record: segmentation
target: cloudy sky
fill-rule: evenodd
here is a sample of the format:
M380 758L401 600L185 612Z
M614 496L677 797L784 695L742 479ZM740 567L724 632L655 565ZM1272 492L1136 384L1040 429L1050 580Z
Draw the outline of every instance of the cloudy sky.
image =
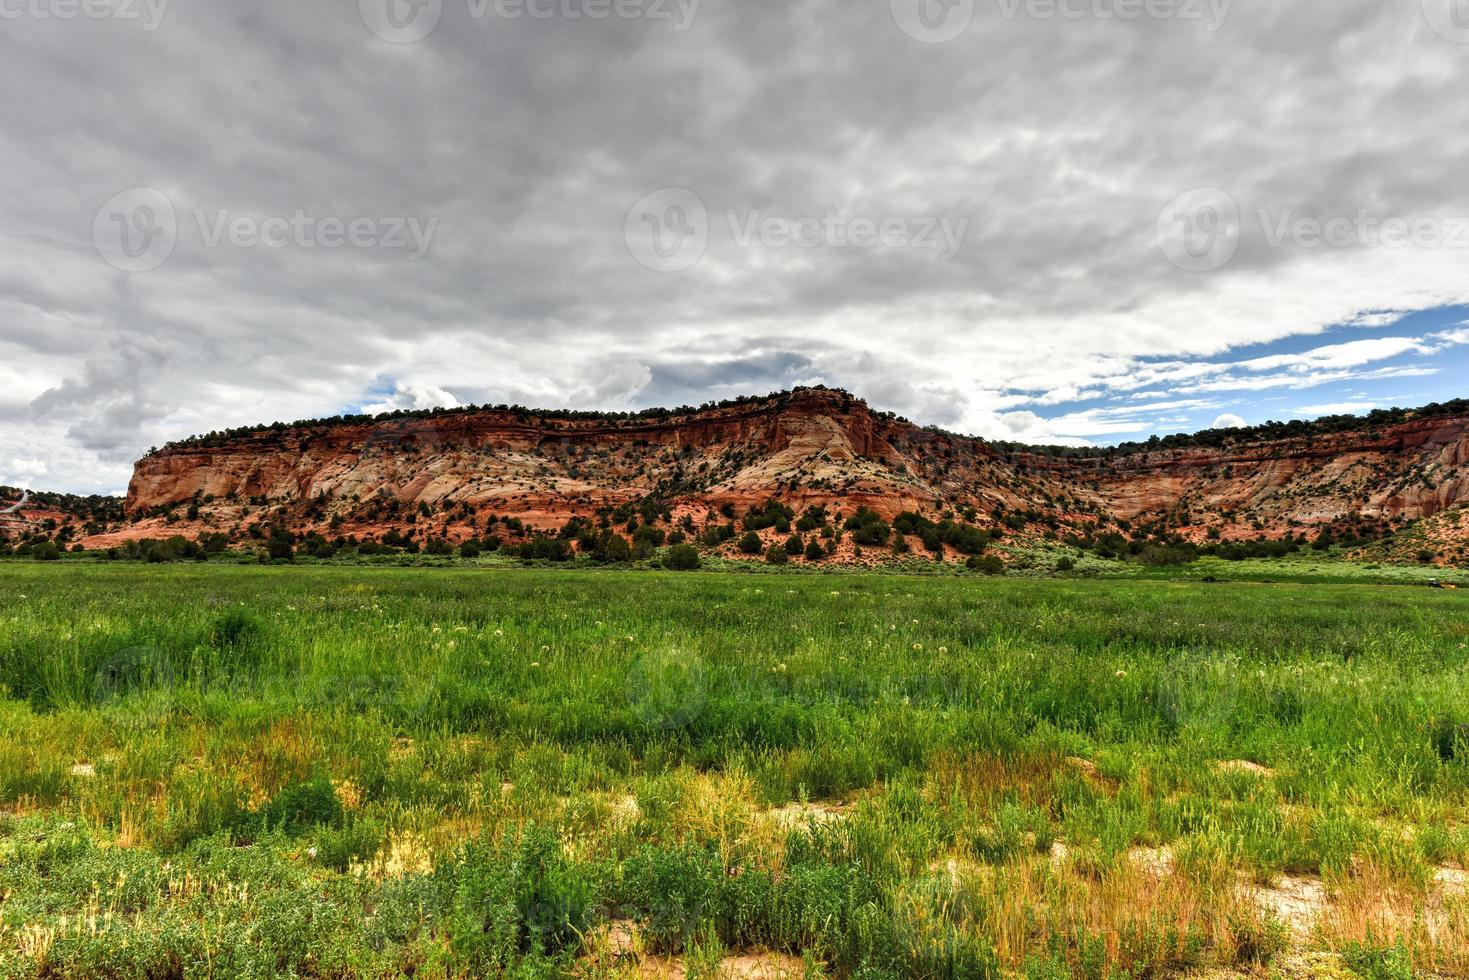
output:
M923 422L995 438L1076 443L1469 396L1469 1L1452 0L606 0L0 0L0 482L83 492L121 492L134 459L151 445L212 428L355 411L490 402L611 409L684 404L822 381Z

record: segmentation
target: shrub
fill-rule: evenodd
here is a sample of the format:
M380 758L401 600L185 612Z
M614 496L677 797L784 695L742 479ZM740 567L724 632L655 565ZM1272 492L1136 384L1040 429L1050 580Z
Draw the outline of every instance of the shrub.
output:
M230 649L240 647L261 635L263 631L261 623L252 613L245 609L230 609L216 618L211 629L210 639L213 646L222 649Z
M572 551L569 542L558 538L554 539L538 534L529 542L512 549L513 555L523 561L541 560L555 562L566 562L572 559Z
M970 557L966 563L967 568L990 576L1004 575L1006 570L1004 563L997 555Z
M666 568L677 571L690 571L699 569L702 565L702 559L697 549L690 545L684 544L677 544L669 548L663 559L663 563Z
M749 531L738 541L738 549L744 554L753 556L758 555L761 551L763 546L759 535L753 531Z
M632 545L621 535L612 531L605 531L592 542L590 553L595 561L606 564L617 564L630 562L634 556Z
M795 520L793 510L772 499L759 508L752 508L743 520L743 525L746 531L757 531L773 527L783 533L789 531L791 521Z
M813 538L807 543L805 550L805 559L812 562L818 562L822 560L826 557L826 553L817 539Z
M876 513L865 507L860 507L854 515L845 522L845 528L853 533L854 541L859 545L881 546L888 543L893 529Z
M789 563L790 557L786 550L782 547L778 545L772 545L765 551L765 559L769 564L776 565L785 565Z
M583 871L566 860L554 831L530 824L518 838L508 830L496 847L478 841L463 848L455 861L446 863L435 873L451 891L448 930L449 943L477 975L504 975L526 956L556 955L577 945L590 924L593 890Z
M1353 974L1366 980L1411 980L1415 975L1408 950L1400 943L1391 947L1378 946L1371 935L1363 942L1349 941L1342 950L1343 960Z
M1140 564L1155 567L1180 566L1198 560L1198 550L1193 545L1181 544L1149 544L1137 555Z
M345 811L329 778L321 773L307 780L284 787L254 814L254 821L259 823L263 829L292 834L317 826L340 826Z
M383 834L382 828L374 822L359 820L339 828L328 825L320 826L313 835L312 839L316 852L316 861L323 866L339 872L348 871L354 861L366 861L374 855L382 844Z

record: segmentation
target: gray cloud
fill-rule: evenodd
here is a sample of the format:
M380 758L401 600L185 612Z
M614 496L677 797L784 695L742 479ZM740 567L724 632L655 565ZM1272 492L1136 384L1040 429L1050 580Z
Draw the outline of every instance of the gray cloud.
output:
M1413 2L1237 0L1219 31L1184 21L1005 18L1002 4L980 0L970 29L948 44L922 44L898 30L888 0L815 0L786 6L703 0L686 32L654 19L473 18L468 0L446 0L438 29L417 44L389 44L368 30L353 3L176 1L155 30L117 20L0 19L0 153L0 459L52 460L36 485L115 491L141 449L192 431L376 405L511 401L613 408L689 402L816 381L846 386L912 418L1007 439L1105 435L1136 415L1098 416L1065 406L1112 392L1259 385L1272 374L1250 367L1190 370L1234 347L1322 329L1372 311L1419 309L1469 300L1463 249L1321 249L1269 243L1257 214L1468 217L1469 105L1458 90L1469 47L1440 37ZM926 247L739 245L726 212L773 218L968 219L963 249L947 262ZM439 220L426 254L416 262L390 247L210 246L197 217ZM709 212L708 244L699 263L676 274L644 269L623 239L630 207L665 186L694 190ZM1242 214L1238 250L1211 273L1185 273L1163 257L1155 232L1164 204L1198 186L1224 189ZM103 202L135 186L161 190L177 215L177 240L167 260L149 272L122 272L99 257L92 226ZM1285 371L1283 384L1299 386L1311 371Z

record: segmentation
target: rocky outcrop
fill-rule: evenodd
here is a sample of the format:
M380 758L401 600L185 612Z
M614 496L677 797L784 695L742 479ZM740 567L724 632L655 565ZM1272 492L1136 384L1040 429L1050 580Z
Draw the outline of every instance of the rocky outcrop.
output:
M513 517L544 530L625 502L655 499L676 520L688 515L696 524L776 498L800 510L816 504L847 513L865 505L888 517L910 510L935 515L952 510L981 524L1020 513L1036 527L1100 529L1118 521L1155 524L1195 537L1243 538L1306 529L1348 517L1410 520L1437 514L1469 499L1469 417L1432 417L1280 440L1240 436L1212 446L1083 455L997 448L981 440L929 430L877 412L844 391L805 389L764 399L688 413L632 418L564 418L519 411L452 412L421 418L279 427L171 446L138 462L129 490L126 511L145 525L167 513L187 531L237 530L251 520L285 519L297 529L367 534L432 518L446 534L469 535L483 516ZM181 514L192 502L199 510L191 519Z

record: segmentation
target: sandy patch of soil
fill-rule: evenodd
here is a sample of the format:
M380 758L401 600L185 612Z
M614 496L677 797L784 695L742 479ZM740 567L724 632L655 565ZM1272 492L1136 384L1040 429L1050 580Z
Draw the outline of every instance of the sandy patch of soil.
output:
M850 805L819 802L810 802L805 804L794 802L781 807L768 809L761 816L765 819L771 821L784 828L802 827L812 823L822 825L841 821L847 818L853 809Z
M1242 773L1257 776L1263 778L1274 778L1277 774L1276 770L1248 760L1224 760L1214 763L1213 768L1216 773Z
M1469 896L1469 872L1462 869L1444 866L1435 870L1434 879L1441 890L1443 897L1447 899L1457 899Z
M587 966L616 971L617 975L665 980L685 980L686 970L682 959L645 954L637 924L630 920L616 920L598 929L590 938L589 947L591 951L585 962ZM802 977L806 971L802 959L784 954L761 951L745 951L724 957L718 969L718 976L727 980L783 980Z
M1273 915L1288 927L1294 940L1298 943L1308 940L1318 920L1328 907L1327 893L1320 878L1287 875L1281 877L1271 886L1252 886L1247 890L1250 897L1263 909Z

